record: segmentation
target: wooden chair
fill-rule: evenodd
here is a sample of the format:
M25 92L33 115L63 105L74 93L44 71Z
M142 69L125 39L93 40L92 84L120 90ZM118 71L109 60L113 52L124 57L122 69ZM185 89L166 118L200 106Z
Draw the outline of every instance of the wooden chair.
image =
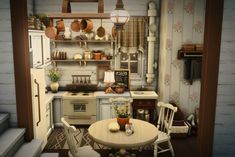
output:
M158 122L157 126L158 130L158 137L156 141L154 143L154 157L157 157L158 153L162 153L167 151L171 151L172 156L175 156L174 151L172 145L170 141L171 137L170 138L171 129L174 117L175 112L177 112L177 108L170 104L162 102L159 102L157 106L158 106L160 111L159 112ZM164 143L167 142L168 144L168 148L164 149L158 146L162 143Z
M74 135L75 135L77 130L76 129L74 126L70 126L65 120L62 116L61 120L63 124L64 130L66 137L69 148L69 152L68 153L69 157L100 157L100 154L99 154L95 151L91 148L93 147L87 146L79 147L76 145L76 141Z
M131 106L132 101L133 103L133 99L131 98L119 97L117 98L111 98L108 100L112 103L112 107L114 107L114 105L117 105L118 107L122 105L127 105L128 107L129 112L128 110L129 114L130 112L130 117L132 117ZM113 113L115 116L116 118L116 113L115 112Z

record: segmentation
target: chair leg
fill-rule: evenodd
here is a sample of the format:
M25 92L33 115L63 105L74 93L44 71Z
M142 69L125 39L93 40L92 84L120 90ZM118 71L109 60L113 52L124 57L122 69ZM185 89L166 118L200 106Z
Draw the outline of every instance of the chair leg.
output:
M154 157L157 157L158 151L158 144L156 143L154 143Z
M143 148L142 146L140 147L139 148L139 152L142 152Z
M175 156L173 147L169 139L168 142L168 143L172 156Z

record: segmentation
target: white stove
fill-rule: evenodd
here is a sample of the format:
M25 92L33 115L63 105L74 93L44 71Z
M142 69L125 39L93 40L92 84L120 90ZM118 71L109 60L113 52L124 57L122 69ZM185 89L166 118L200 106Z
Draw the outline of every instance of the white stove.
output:
M64 99L85 99L83 100L90 99L95 99L95 97L94 92L65 92L62 97Z
M84 125L91 124L96 121L96 98L94 94L94 92L75 92L77 93L71 92L67 92L62 95L63 104L63 115L70 124L81 125L79 124Z

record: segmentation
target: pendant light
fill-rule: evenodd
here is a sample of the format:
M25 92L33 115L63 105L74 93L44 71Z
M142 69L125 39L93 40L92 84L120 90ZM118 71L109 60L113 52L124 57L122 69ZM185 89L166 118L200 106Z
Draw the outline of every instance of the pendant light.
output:
M116 30L121 30L123 29L123 25L127 22L129 21L129 17L130 17L129 13L124 9L124 5L122 1L123 0L117 0L117 2L115 10L110 13L110 18L111 20L114 24L116 28Z

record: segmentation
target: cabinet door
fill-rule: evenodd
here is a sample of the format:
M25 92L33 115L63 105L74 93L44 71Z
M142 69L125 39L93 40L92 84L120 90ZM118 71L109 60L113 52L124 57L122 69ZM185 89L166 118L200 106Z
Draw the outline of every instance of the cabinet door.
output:
M113 118L112 111L112 109L111 104L101 104L100 107L100 120L108 119Z
M37 67L43 64L42 59L42 35L38 33L32 33L34 34L30 34L30 46L32 47L30 47L32 55L33 65L33 67Z
M45 100L45 73L44 69L33 69L31 70L32 92L32 97L33 95L32 104L33 111L34 127L34 138L40 139L44 140L43 147L44 147L47 142L47 127L46 108L46 104L44 104Z
M43 36L43 64L49 63L51 59L50 50L50 39L45 36L44 34Z

